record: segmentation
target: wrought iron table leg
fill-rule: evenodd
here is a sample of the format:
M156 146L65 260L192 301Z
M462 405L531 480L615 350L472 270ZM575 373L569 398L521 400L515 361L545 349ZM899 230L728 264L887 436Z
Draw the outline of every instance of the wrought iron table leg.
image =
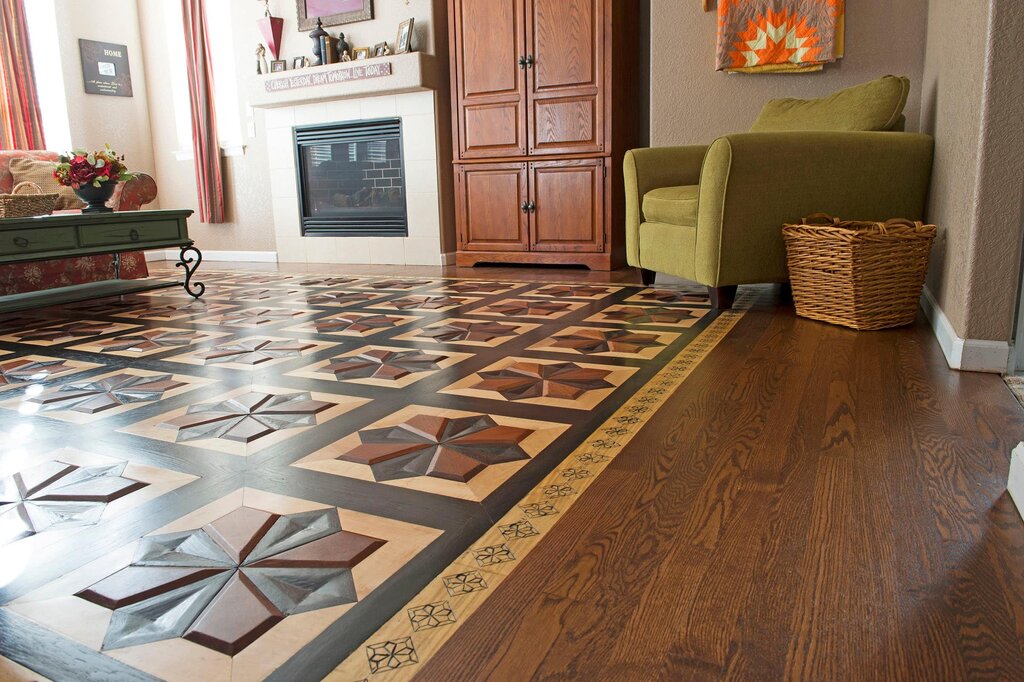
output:
M192 278L202 261L202 255L198 248L193 245L182 246L180 252L179 261L175 266L184 268L184 278L183 287L188 294L197 299L202 296L205 291L205 284L198 282L192 283ZM194 252L195 256L190 255L189 252Z
M114 274L114 280L120 280L121 260L121 255L119 252L115 252L112 257L112 261Z

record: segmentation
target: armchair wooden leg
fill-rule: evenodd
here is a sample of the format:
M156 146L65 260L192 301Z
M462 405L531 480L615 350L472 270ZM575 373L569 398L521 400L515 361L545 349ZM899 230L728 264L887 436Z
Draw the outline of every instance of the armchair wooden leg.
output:
M655 271L647 269L640 268L641 280L643 285L650 286L654 284L656 275Z
M737 289L736 285L731 286L717 287L707 286L712 307L716 309L730 309L733 305L735 300Z

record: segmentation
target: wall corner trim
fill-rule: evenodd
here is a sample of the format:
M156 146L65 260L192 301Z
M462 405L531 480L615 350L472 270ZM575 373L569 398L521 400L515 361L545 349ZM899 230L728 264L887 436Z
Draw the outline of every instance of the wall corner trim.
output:
M278 255L276 251L234 251L202 250L203 261L276 263L278 262ZM163 251L157 250L145 252L146 261L178 261L179 253L177 249L168 249Z
M1018 512L1024 517L1024 443L1019 443L1014 449L1011 454L1011 458L1007 488L1011 498L1017 508Z
M962 371L970 371L996 373L1002 374L1007 372L1011 349L1009 342L975 339L965 339L958 336L948 318L926 285L922 290L921 306L940 345L950 368Z

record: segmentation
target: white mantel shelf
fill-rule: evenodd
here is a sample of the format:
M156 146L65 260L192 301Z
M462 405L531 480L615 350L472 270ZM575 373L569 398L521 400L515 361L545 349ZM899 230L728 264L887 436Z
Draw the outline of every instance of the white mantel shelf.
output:
M307 103L345 99L362 98L438 89L440 85L434 81L437 70L434 66L434 56L419 52L413 52L363 60L310 67L295 71L288 71L265 75L254 75L250 82L249 104L256 108L271 108L300 105ZM286 90L268 91L265 84L267 80L303 74L323 73L350 66L391 63L391 75L304 87Z

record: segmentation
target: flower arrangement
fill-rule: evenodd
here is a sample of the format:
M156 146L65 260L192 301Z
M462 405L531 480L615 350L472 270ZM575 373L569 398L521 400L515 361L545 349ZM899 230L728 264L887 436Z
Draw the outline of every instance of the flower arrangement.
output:
M78 189L89 184L99 189L105 183L127 182L135 177L124 164L124 155L120 156L107 144L103 150L91 152L79 150L60 155L58 163L54 171L54 178L62 185Z

